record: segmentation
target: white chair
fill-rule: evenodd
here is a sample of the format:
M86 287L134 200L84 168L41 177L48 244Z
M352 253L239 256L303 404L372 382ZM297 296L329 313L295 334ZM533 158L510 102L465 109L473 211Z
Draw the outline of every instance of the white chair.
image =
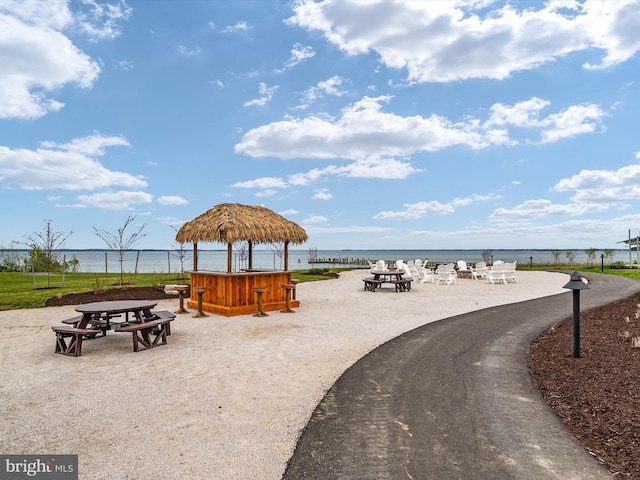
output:
M441 282L447 285L456 284L457 282L457 275L454 268L453 264L442 264L437 267L436 272L436 285L439 285Z
M413 272L412 272L410 267L406 264L403 261L398 269L399 271L400 269L403 273L403 278L407 280L413 280L414 278Z
M488 269L486 263L487 262L478 262L471 272L472 276L473 279L477 280L480 278L487 278L487 273Z
M505 281L505 283L510 282L519 283L517 279L515 274L516 270L516 262L508 263L510 262L506 262L502 265L504 265L504 270L503 274Z
M429 282L433 283L435 278L434 273L433 271L422 266L418 267L416 267L417 275L420 279L420 283L425 283Z
M376 263L375 267L375 271L380 272L387 271L387 269L386 262L383 260L378 260Z
M491 268L487 270L487 275L486 277L488 282L495 285L496 282L506 284L505 272L504 265L504 261L499 263L494 263Z
M416 267L421 266L423 266L423 263L421 259L416 259L414 262L414 264Z
M457 260L458 272L469 272L470 274L470 270L468 269L466 261L462 260L459 260L458 262Z

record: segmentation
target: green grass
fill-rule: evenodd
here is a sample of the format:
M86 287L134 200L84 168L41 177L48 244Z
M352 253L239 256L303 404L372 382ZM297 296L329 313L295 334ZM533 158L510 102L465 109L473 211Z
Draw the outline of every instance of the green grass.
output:
M110 274L108 285L104 274L82 273L71 273L65 274L63 284L63 278L60 274L52 275L48 278L45 274L39 274L35 280L31 274L12 272L1 272L0 277L0 310L44 307L47 298L74 293L95 292L110 288L120 288L120 274ZM138 273L135 277L134 285L134 274L124 274L124 286L134 286L138 287L147 286L153 286L160 287L166 284L184 283L179 274Z
M108 285L104 274L88 273L67 273L64 277L64 285L62 276L58 274L52 274L49 278L44 274L38 274L34 286L34 277L30 274L11 272L0 272L0 310L32 308L44 308L47 299L56 296L61 296L73 293L98 292L108 288L120 288L120 273L110 273ZM124 287L142 287L149 286L161 288L166 284L189 284L188 274L182 279L179 274L151 273L138 273L134 279L134 274L129 273L124 275ZM350 270L349 268L334 268L332 269L315 269L311 271L295 271L292 277L303 282L324 280L333 278L323 273Z
M104 274L86 273L69 273L64 276L64 287L62 276L56 275L49 278L41 275L36 278L36 286L32 275L23 273L5 272L0 272L0 310L32 308L43 308L48 298L73 293L94 292L103 290L107 288L119 288L120 274L113 273L109 275L109 281L107 286ZM542 265L536 264L532 265L518 265L518 270L526 271L531 269L549 271L557 270L568 271L576 270L585 273L590 272L624 276L640 281L640 269L611 268L606 265L601 273L601 265L594 266L576 265ZM181 279L179 274L149 273L140 273L135 276L129 273L124 276L125 287L137 287L150 286L160 288L166 284L188 283L188 275ZM350 270L354 268L319 268L314 269L294 271L292 278L304 282L325 280L335 278L330 274Z

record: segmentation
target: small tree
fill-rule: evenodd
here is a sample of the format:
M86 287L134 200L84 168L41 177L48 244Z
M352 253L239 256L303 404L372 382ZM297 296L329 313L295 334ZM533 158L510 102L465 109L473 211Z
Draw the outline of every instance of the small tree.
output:
M274 269L276 268L275 261L275 259L276 255L279 259L279 263L280 269L282 268L282 264L284 255L284 244L282 243L270 243L270 248L274 253Z
M236 248L236 254L238 259L238 263L237 268L240 269L244 268L248 268L248 242L240 242Z
M130 224L135 220L136 216L134 215L130 215L125 219L122 227L118 228L116 233L109 232L105 230L98 229L94 226L92 227L97 235L104 241L108 248L116 254L120 263L120 287L124 286L124 272L123 265L125 252L130 249L135 242L147 235L144 231L146 224L140 225L137 230L127 237L125 237L125 231Z
M566 252L565 250L565 255L570 266L571 268L574 265L576 256L575 252L571 251L572 250L567 250Z
M615 253L613 249L604 249L603 252L607 260L608 263L610 266L614 259Z
M481 255L484 262L488 264L491 263L493 255L493 251L491 250L484 250Z
M188 257L189 248L187 250L187 242L180 242L176 241L176 242L172 244L174 251L171 255L175 257L179 260L181 267L181 274L180 276L181 280L184 280L184 263ZM171 226L176 233L178 232L178 228Z
M61 269L61 265L58 259L58 252L63 246L69 236L73 234L73 230L67 234L54 231L52 227L52 220L45 220L45 226L41 232L34 232L33 234L25 236L26 241L22 242L15 242L27 246L30 250L28 254L33 270L39 272L45 272L50 273ZM50 287L50 281L48 276L48 287Z
M22 265L24 260L23 257L14 250L13 246L16 242L12 242L10 249L6 249L2 246L0 246L0 272L17 272L23 270Z
M592 247L584 251L587 255L587 264L592 266L595 262L596 257L597 249L596 249Z
M562 254L562 251L560 250L551 250L551 254L552 254L554 261L553 259L554 264L559 264L560 262L560 258Z

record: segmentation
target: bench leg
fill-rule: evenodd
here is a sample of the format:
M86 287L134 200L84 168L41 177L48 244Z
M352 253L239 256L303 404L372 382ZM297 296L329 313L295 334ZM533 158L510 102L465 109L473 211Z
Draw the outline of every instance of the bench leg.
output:
M82 341L83 335L81 334L72 334L56 333L56 344L55 353L57 353L69 356L81 356Z
M167 329L168 323L159 326L132 332L133 342L133 351L138 353L140 344L146 349L150 349L159 345L167 345L167 339L168 331Z

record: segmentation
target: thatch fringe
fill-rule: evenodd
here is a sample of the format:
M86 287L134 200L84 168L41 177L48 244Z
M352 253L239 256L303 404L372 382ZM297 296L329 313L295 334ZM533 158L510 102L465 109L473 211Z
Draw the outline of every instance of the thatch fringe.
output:
M264 207L224 203L216 206L191 221L184 224L177 233L176 238L177 242L217 242L231 244L241 241L250 241L254 244L286 242L294 244L301 244L307 241L308 237L304 229L295 223Z

